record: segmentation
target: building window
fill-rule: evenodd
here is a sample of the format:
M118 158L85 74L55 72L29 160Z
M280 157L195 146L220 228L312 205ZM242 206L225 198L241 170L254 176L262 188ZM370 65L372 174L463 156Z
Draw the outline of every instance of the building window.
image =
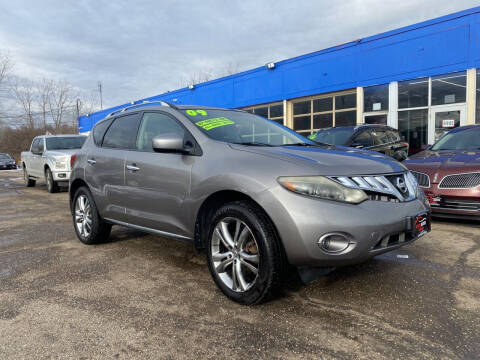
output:
M431 105L440 105L456 103L461 103L466 101L466 71L432 77L432 91L431 89L432 96L431 101Z
M284 125L284 120L283 103L272 103L254 107L245 108L246 111L269 119Z
M407 108L421 107L428 106L428 95L429 79L425 77L406 81L402 81L398 83L398 109Z
M421 151L424 145L428 144L428 135L427 131L428 119L428 109L421 109L417 110L398 111L398 129L401 135L409 144L410 153L415 153Z
M293 103L293 129L301 134L306 136L320 129L335 126L354 126L356 123L356 92L326 95L306 100L297 101Z
M480 68L478 71L477 69L476 80L476 118L475 122L478 124L480 124Z
M364 112L384 111L387 110L388 112L389 100L389 84L382 84L384 85L379 85L367 87L364 88Z
M381 85L377 85L364 88L364 123L369 124L387 124L389 104L389 84L383 84Z

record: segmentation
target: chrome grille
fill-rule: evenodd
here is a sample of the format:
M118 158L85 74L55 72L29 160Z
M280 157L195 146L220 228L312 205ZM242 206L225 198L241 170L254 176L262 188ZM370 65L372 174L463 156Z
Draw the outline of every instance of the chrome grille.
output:
M477 173L469 173L457 174L449 175L444 177L439 184L438 188L451 189L459 189L474 188L480 185L480 173L476 172Z
M424 173L411 170L412 173L416 178L419 184L419 186L429 188L430 186L430 179L428 175Z
M416 196L416 179L410 172L397 174L381 175L337 176L330 176L329 178L347 187L359 189L363 190L370 194L386 194L388 197L380 196L374 197L370 196L370 199L375 200L382 200L393 197L399 201L408 201L414 199Z

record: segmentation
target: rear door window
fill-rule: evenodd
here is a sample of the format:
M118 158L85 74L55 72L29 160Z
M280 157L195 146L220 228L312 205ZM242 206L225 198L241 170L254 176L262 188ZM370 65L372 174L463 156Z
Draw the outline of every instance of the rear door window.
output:
M103 147L123 149L132 149L134 148L139 116L137 112L136 114L126 115L115 119L112 124L108 129L104 137L102 145Z
M374 139L374 143L377 145L383 145L391 142L388 136L386 131L382 129L383 130L373 130L372 132Z
M355 137L353 141L356 144L361 145L364 147L368 147L373 146L373 140L370 131L366 130L367 131L364 131Z
M136 145L137 150L143 151L154 152L152 145L152 141L154 137L164 134L172 133L177 134L184 138L185 134L185 130L178 122L178 121L167 115L162 113L144 113L138 133Z

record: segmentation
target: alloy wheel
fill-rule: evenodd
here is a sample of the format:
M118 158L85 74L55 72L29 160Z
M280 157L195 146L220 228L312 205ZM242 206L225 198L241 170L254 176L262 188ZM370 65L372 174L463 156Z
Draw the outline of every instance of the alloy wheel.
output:
M90 203L86 195L82 195L78 196L75 206L75 224L79 233L82 237L87 238L91 234L92 228L92 216Z
M211 255L214 269L217 275L228 288L237 292L244 292L250 289L255 283L258 277L260 256L256 240L252 232L245 222L237 218L227 217L219 221L215 227L212 235L211 244Z

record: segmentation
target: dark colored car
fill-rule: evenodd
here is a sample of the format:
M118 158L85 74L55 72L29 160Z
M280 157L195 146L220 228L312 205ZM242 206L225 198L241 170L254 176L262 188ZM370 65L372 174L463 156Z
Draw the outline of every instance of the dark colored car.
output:
M17 167L15 160L8 154L4 153L0 153L0 169L16 169Z
M435 215L447 217L466 217L480 219L480 125L471 125L456 128L445 134L432 146L426 150L411 156L404 164L413 172L424 191Z
M375 125L364 125L344 127L327 128L320 130L308 137L312 140L319 143L334 145L339 145L369 150L379 152L390 156L399 161L405 160L408 155L408 143L402 140L397 129L383 125Z

